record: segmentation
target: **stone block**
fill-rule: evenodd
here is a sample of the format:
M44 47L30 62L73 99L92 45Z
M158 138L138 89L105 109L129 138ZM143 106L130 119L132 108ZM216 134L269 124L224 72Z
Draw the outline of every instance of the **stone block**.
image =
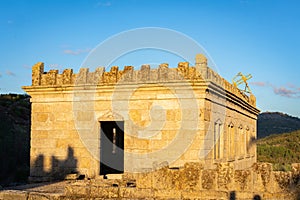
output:
M111 66L110 72L104 72L103 77L103 82L108 84L112 84L117 83L118 77L119 72L118 74L118 72L119 70L117 66L113 66L112 68Z
M40 138L32 138L31 141L31 146L37 148L43 149L43 148L47 149L45 148L55 148L56 146L56 141L55 139L43 138L44 139Z
M179 62L178 65L177 69L180 76L181 76L185 79L187 79L189 74L189 63L187 62Z
M87 82L87 78L89 71L89 69L87 68L81 68L79 73L76 78L76 84L86 84Z
M0 200L28 200L28 192L24 191L12 190L2 190L4 191L0 191Z
M32 68L32 86L36 86L41 85L41 78L44 71L44 63L40 62L36 63Z
M159 80L158 69L150 69L150 81L153 82L157 82Z
M33 117L33 119L39 122L46 122L49 118L49 114L47 113L37 113L36 116Z
M76 120L81 121L90 121L94 119L94 113L91 111L78 111L75 113L76 119Z
M85 184L80 183L76 183L76 186L75 184L69 185L66 186L65 191L65 195L68 196L75 198L82 197L87 197L90 193L91 189L90 187L85 185Z
M107 110L111 110L112 102L108 101L96 101L94 104L94 110L97 111Z
M117 187L103 187L99 186L99 187L92 186L91 189L91 197L95 197L107 199L114 198L118 198L119 196L119 188Z
M152 189L146 189L134 188L122 187L121 189L120 187L119 195L120 193L119 197L122 198L138 199L142 199L149 198L153 197L153 193Z
M154 198L161 199L181 199L181 192L180 190L166 189L155 189L154 192Z
M78 167L81 168L90 168L91 166L91 159L89 158L84 157L80 157L79 160Z
M150 80L150 65L143 65L142 64L141 69L138 73L138 81L144 82Z
M120 79L121 82L129 82L133 81L133 75L134 67L132 66L125 66L123 72L122 77Z
M71 69L65 69L63 72L63 80L62 82L65 86L66 84L70 84L74 83L72 81L73 70Z
M153 188L153 175L154 174L150 173L144 172L146 173L140 173L135 176L136 178L136 187L138 188L145 189L149 189Z
M31 132L32 136L30 137L33 137L37 139L46 139L50 136L48 136L48 131L42 130L32 130Z
M30 192L28 198L28 200L49 200L51 199L49 194L34 192Z
M208 190L212 190L216 189L216 180L217 172L214 170L204 170L203 169L201 178L202 184L202 188Z

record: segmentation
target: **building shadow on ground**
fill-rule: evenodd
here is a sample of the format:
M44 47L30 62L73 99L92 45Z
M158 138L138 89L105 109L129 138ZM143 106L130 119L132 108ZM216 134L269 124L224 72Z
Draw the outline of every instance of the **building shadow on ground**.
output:
M70 179L83 179L83 177L78 174L77 167L78 162L74 155L74 150L70 145L67 149L67 157L64 159L60 159L54 156L51 156L51 166L45 166L45 156L42 154L38 155L35 161L31 165L30 171L30 175L28 178L28 182L17 186L5 187L4 189L26 190L27 189L44 186L66 180L67 176L70 176ZM46 167L51 169L46 171Z
M30 174L29 181L32 182L54 181L57 181L64 180L68 174L77 174L77 160L74 156L74 150L73 148L69 146L67 150L67 158L66 158L62 160L54 156L51 157L51 169L49 170L45 170L46 167L49 168L49 166L45 166L45 158L43 154L39 155L33 164L31 164Z

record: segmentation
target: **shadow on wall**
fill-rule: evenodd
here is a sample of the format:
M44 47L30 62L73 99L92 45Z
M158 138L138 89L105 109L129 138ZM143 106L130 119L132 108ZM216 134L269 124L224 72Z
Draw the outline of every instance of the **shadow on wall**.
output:
M54 181L64 180L68 174L77 174L77 160L74 156L74 150L73 148L69 146L67 151L68 151L67 159L61 160L54 156L51 157L51 170L47 171L45 169L45 165L44 167L45 159L43 154L39 155L32 166L31 165L29 181L32 182Z
M229 200L236 200L237 199L236 196L236 192L235 191L231 191L230 193ZM260 195L254 195L253 198L253 200L261 200L261 199Z
M251 148L255 145L256 145L257 140L256 137L252 136L251 136L249 141L247 145L246 146L247 152L249 152Z

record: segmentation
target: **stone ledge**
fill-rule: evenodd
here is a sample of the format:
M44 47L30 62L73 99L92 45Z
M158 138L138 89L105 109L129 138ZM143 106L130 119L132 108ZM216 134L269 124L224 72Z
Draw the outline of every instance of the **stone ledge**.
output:
M207 66L207 58L199 53L196 57L196 61L195 66L189 66L189 62L179 62L177 68L170 68L167 63L160 64L158 69L151 69L149 65L142 65L140 70L134 70L134 66L125 66L123 70L121 70L116 66L111 67L110 71L106 73L104 67L97 68L94 72L89 72L89 68L81 68L78 74L73 73L73 69L65 69L62 74L59 74L58 70L49 70L48 72L44 72L44 63L40 62L36 64L32 67L32 86L23 87L24 90L28 91L32 87L37 89L42 86L57 88L64 88L72 86L90 86L90 87L102 85L114 85L155 83L167 83L185 81L196 83L200 81L210 83L218 86L241 99L254 107L256 106L256 100L254 95L248 96L235 87L214 71Z

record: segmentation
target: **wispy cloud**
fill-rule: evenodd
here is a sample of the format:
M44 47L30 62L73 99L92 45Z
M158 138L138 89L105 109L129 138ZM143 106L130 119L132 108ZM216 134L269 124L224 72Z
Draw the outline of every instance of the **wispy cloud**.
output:
M17 75L9 70L7 70L6 73L7 75L11 76L15 76Z
M288 83L284 86L279 86L279 87L269 83L265 82L250 82L251 85L262 87L269 87L273 89L274 94L284 97L291 98L300 98L300 87L298 87L295 85L291 83Z
M8 19L7 24L13 24L15 22L13 20L9 20Z
M282 86L283 87L275 88L277 87L273 87L273 90L275 94L285 97L292 98L299 98L300 96L300 91L298 91L290 89L287 88Z
M64 55L65 54L74 55L80 55L81 54L90 52L92 50L89 48L85 48L87 49L79 49L75 50L67 49L63 50Z
M23 65L23 68L27 69L31 69L31 66L27 65Z
M267 86L267 83L263 82L250 82L251 85L260 86L262 87Z
M69 48L71 46L67 44L63 44L59 46L62 48Z
M64 68L62 65L58 64L49 64L49 68L54 69L63 70Z
M112 5L110 1L104 1L106 2L102 1L99 1L96 5L96 7L108 7Z
M2 75L0 72L0 77L1 79Z

